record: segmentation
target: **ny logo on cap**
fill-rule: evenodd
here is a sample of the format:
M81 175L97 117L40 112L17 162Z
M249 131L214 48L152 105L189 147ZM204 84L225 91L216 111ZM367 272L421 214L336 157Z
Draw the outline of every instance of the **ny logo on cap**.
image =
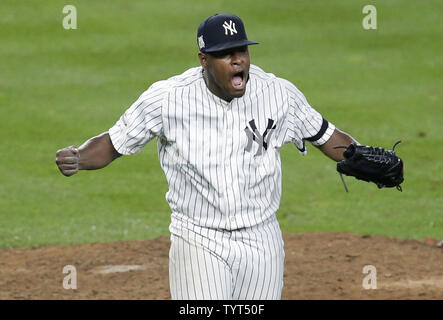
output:
M248 143L245 150L248 152L251 152L253 143L254 140L259 146L255 156L258 156L262 154L262 149L267 150L269 143L271 137L273 132L276 128L276 124L274 124L274 119L268 119L267 127L262 136L257 129L255 122L255 118L248 122L251 128L247 127L244 130L248 138Z
M230 20L228 25L227 21L224 21L223 28L224 26L225 31L225 35L228 35L228 29L230 32L231 37L234 33L237 34L237 31L235 27L235 23L232 22L232 20Z

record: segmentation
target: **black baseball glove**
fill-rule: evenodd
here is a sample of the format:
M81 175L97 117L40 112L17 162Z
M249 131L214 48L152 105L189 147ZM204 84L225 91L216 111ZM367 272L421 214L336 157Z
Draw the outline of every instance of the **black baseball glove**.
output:
M353 176L357 179L375 183L380 188L388 187L386 188L396 187L399 191L403 191L400 185L403 181L404 177L403 161L394 152L395 146L401 141L399 141L394 144L392 150L387 150L382 148L376 147L358 145L354 143L348 146L337 146L333 148L344 148L346 149L343 154L346 159L337 163L337 171L339 172L346 191L348 191L343 179L342 174Z

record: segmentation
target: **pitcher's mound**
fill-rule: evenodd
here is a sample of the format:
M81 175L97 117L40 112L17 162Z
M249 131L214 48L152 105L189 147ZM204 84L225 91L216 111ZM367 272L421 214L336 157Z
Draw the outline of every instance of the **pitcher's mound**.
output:
M340 233L285 234L286 265L284 279L283 299L443 299L443 249L432 244L411 240L401 240L378 236L360 235ZM140 241L130 241L63 246L48 246L36 248L0 250L0 299L169 299L168 264L169 238L161 237L156 239ZM64 289L64 278L71 275L74 269L66 266L74 266L77 274L77 284L65 280L65 286L72 286L76 285L76 289Z

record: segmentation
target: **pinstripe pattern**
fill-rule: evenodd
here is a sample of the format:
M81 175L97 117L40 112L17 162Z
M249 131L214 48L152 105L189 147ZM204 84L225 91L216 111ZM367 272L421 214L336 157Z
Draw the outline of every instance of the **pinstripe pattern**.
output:
M302 154L306 154L305 140L317 146L325 143L333 133L335 127L310 106L302 93L290 82L265 72L256 66L251 65L245 96L227 102L212 94L207 88L203 79L201 67L192 68L180 75L155 83L129 108L109 131L112 142L118 152L127 155L139 152L145 144L156 136L160 163L164 171L169 187L166 197L172 211L170 228L172 241L170 254L171 290L175 298L203 298L207 299L230 298L278 298L282 287L283 259L284 255L281 234L275 215L280 203L281 193L281 173L280 148L287 143L294 143ZM267 146L257 141L265 132L270 118L274 122ZM252 119L255 125L249 137L246 130ZM253 131L256 141L250 142Z
M184 224L177 234L172 234L169 264L170 282L172 299L199 299L222 300L280 299L283 285L284 250L281 232L277 219L273 216L262 224L257 226L230 231L200 228L198 233L189 229Z

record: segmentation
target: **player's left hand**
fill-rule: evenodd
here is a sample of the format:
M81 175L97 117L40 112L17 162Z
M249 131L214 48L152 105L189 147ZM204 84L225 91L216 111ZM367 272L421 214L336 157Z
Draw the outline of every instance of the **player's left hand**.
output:
M346 147L338 146L334 148L346 148L343 155L346 159L337 163L337 170L340 174L344 174L349 176L353 176L357 179L375 183L380 188L388 187L386 188L396 187L399 191L403 191L400 185L404 179L403 160L394 153L395 146L401 141L397 141L391 150L375 147L358 145L354 143ZM346 185L345 188L347 192Z

